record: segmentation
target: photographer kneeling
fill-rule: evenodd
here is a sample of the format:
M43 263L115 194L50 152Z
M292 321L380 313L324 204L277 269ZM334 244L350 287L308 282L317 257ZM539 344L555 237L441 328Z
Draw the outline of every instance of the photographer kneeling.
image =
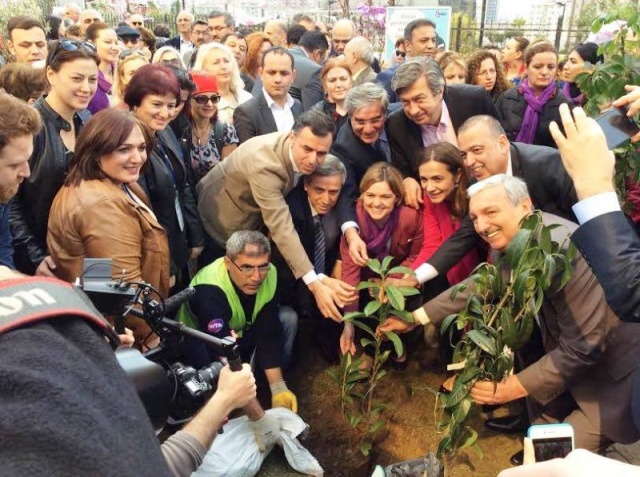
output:
M217 391L190 423L160 446L145 410L134 388L116 359L113 350L120 342L105 319L67 284L50 279L25 277L4 267L0 267L0 392L0 475L40 475L163 476L188 476L200 465L219 428L232 409L244 407L253 419L260 419L264 414L256 400L255 380L248 366L237 372L231 372L226 365L220 374Z

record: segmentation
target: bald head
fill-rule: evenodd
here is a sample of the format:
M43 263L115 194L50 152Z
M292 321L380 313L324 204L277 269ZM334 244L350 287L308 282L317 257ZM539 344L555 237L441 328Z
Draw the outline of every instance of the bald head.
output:
M348 42L344 49L344 56L351 69L354 74L362 68L369 66L373 63L374 53L373 47L369 41L365 38L357 35Z
M71 21L75 24L78 23L80 16L82 10L78 4L74 2L69 3L65 4L63 14L62 13L63 18L69 19Z
M287 47L287 30L285 22L282 20L271 20L266 23L264 29L264 33L268 36L271 42L275 46Z
M347 43L355 36L356 28L352 21L347 19L341 19L335 23L332 29L332 43L334 51L339 55L344 54L344 50Z
M144 26L144 16L140 14L133 14L129 17L128 24L134 28L138 28Z
M103 17L97 10L93 9L87 9L82 12L79 19L79 23L82 35L84 37L86 33L86 30L91 23L102 22L103 21Z

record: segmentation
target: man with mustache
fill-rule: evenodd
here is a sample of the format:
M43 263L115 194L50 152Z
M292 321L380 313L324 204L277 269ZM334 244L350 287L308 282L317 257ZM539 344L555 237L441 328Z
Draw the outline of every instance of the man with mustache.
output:
M633 387L640 367L637 358L640 347L640 324L621 322L607 304L603 289L579 251L571 264L572 276L564 288L557 292L563 271L556 273L549 288L545 293L537 320L543 332L544 356L498 383L477 381L471 390L471 399L480 404L503 404L525 397L531 422L537 424L560 422L570 423L574 427L576 448L600 452L613 442L632 443L640 437L640 433L630 416ZM521 221L533 212L533 204L524 180L504 174L497 174L472 185L468 190L470 215L476 231L493 249L495 264L519 231ZM415 323L439 325L448 315L462 311L476 286L472 279L466 279L468 288L451 299L451 290L446 291L413 312L414 324L395 318L391 318L380 328L385 331L405 331L414 327ZM559 243L578 226L560 217L542 212L544 225L559 225L551 233L552 239Z

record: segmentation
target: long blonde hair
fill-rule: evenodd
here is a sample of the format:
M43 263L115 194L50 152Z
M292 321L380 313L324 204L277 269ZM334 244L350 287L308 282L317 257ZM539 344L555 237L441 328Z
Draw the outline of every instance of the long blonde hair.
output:
M203 45L198 48L195 63L193 69L195 71L207 71L203 68L204 60L211 51L217 49L223 51L230 61L231 71L230 90L235 97L238 98L240 93L244 88L244 83L240 76L240 71L236 61L230 49L221 43L215 42Z

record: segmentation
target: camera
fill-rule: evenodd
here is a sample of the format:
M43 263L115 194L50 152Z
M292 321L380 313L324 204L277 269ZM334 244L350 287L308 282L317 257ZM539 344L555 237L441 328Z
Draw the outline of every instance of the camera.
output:
M124 317L128 314L142 318L160 339L160 345L143 354L134 349L121 347L116 352L117 359L134 385L156 430L162 429L168 421L171 428L184 424L196 413L215 392L220 372L224 365L220 360L197 370L180 362L184 337L188 336L201 340L214 347L219 355L224 357L234 371L242 368L238 347L233 338L220 339L193 329L166 317L173 313L195 293L194 288L188 288L165 300L146 282L127 282L123 280L112 280L112 259L85 259L83 275L76 280L75 286L84 291L100 312L114 317L115 327L118 333L124 333Z

